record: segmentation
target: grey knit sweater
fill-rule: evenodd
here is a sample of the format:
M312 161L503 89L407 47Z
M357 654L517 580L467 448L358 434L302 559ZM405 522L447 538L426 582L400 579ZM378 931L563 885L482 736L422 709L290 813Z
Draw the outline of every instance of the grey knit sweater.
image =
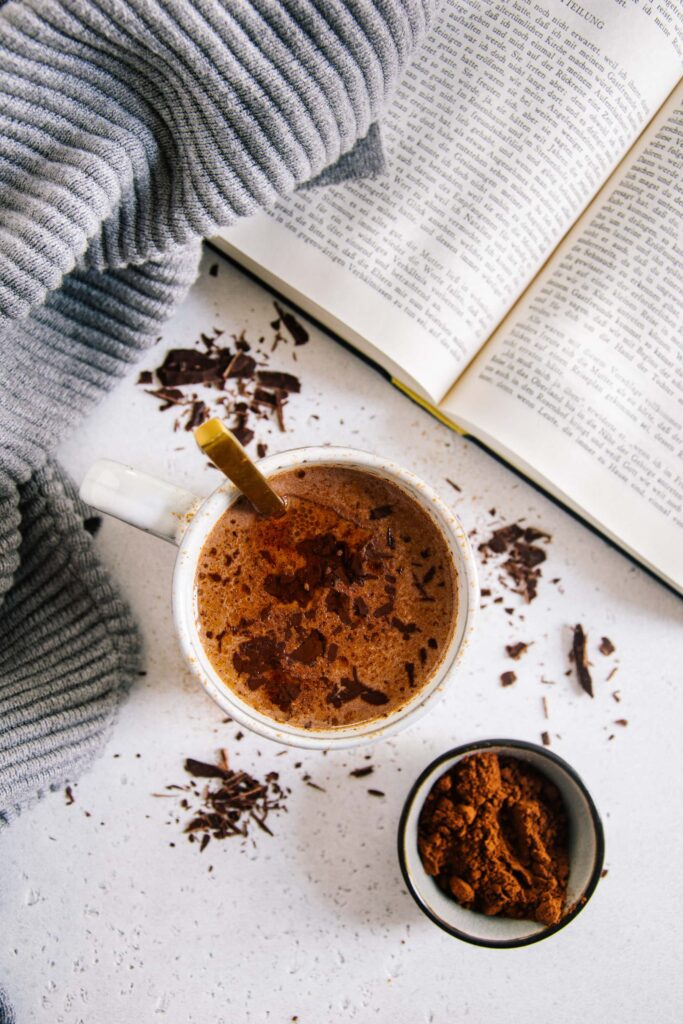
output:
M427 22L431 0L31 0L0 2L0 823L40 792L74 778L100 748L121 696L139 667L138 639L128 613L97 560L84 521L88 514L51 456L51 450L151 342L196 275L200 238L313 180L337 180L376 164L375 135L370 130ZM0 993L0 1023L11 1019Z

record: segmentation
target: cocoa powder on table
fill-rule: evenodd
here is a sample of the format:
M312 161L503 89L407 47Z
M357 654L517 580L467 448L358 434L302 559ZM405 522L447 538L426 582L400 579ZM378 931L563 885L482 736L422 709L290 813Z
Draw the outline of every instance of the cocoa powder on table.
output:
M426 872L434 878L440 888L464 907L489 915L532 920L548 925L556 924L564 917L569 867L567 814L561 794L552 782L520 759L490 753L479 753L465 757L436 782L426 800L420 816L418 831L418 848Z

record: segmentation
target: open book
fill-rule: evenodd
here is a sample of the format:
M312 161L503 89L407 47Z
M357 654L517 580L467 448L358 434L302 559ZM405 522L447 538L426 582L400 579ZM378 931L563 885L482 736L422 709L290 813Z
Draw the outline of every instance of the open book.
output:
M683 593L683 19L683 0L556 0L492 3L446 0L428 38L397 91L383 123L388 174L376 180L305 191L265 213L239 223L214 242L229 255L383 367L403 387L456 428L477 438Z

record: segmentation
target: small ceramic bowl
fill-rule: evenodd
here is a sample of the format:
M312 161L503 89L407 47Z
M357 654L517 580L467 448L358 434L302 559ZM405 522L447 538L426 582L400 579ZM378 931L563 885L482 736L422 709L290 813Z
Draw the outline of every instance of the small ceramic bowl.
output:
M569 764L543 747L522 741L501 739L476 742L458 747L443 754L425 769L414 784L405 803L398 829L398 852L401 869L408 889L420 908L433 922L453 936L476 945L498 948L511 948L531 944L557 932L574 919L586 905L600 878L604 860L604 837L602 825L594 803L583 782ZM570 866L567 899L570 910L558 925L547 926L536 922L485 915L465 908L443 893L422 865L417 843L419 818L425 801L435 782L465 756L481 752L511 756L525 762L544 775L558 787L566 805L569 821Z

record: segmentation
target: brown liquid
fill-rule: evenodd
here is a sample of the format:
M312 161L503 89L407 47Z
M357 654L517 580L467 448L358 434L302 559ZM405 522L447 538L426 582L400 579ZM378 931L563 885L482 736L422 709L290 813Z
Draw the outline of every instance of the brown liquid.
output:
M432 676L451 637L455 621L455 575L447 544L433 520L399 486L363 471L330 466L312 466L276 474L269 482L287 500L288 514L278 519L260 517L242 497L217 522L203 546L196 574L196 605L201 641L216 672L242 699L273 720L315 730L347 726L386 716L410 700Z

